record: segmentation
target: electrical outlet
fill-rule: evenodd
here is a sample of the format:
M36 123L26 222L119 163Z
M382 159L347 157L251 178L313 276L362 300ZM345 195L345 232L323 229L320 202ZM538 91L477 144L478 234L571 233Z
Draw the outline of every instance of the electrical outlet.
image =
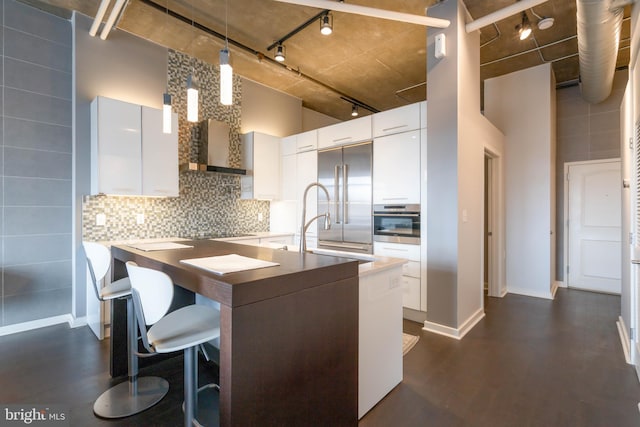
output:
M145 217L143 213L138 213L140 214L136 214L136 223L140 225L145 223Z
M260 213L258 213L258 221L261 222L263 221L263 215L260 211Z
M106 216L104 213L100 213L96 215L96 225L99 226L104 226L106 223Z

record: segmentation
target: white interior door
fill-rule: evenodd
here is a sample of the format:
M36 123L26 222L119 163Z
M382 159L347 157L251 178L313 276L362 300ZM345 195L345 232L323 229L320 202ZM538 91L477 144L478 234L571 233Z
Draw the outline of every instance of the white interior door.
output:
M568 164L568 224L569 233L567 286L574 288L619 294L621 290L621 173L619 160L606 160L608 161Z

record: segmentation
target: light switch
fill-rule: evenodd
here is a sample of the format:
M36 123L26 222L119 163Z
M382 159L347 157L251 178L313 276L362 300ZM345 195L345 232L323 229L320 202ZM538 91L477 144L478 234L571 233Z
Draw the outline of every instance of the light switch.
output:
M258 221L261 222L263 221L263 215L260 211L258 214Z
M96 225L99 226L104 226L106 223L106 216L104 213L100 213L96 215Z
M468 213L466 209L463 209L462 212L462 222L464 223L468 222Z
M142 213L138 213L140 214L136 214L136 223L140 225L143 224L144 224L145 220L144 214Z

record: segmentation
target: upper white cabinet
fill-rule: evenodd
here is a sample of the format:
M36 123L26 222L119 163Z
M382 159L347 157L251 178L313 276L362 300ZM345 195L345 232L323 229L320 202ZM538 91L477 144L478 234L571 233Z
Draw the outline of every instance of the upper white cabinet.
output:
M98 97L91 103L91 194L138 195L161 196L178 196L178 124L177 113L172 116L172 133L167 135L162 133L162 111L104 97Z
M301 152L313 150L316 150L318 146L318 130L313 130L305 132L296 135L296 151Z
M347 121L318 129L318 149L354 143L372 139L372 134L371 125L372 121L371 116L367 116Z
M287 137L281 138L281 149L280 147L281 155L284 156L294 154L296 153L297 135L293 135Z
M256 132L251 132L242 136L243 150L243 166L247 171L247 175L241 178L241 197L244 199L276 200L280 198L280 138L269 135Z
M142 111L142 194L148 196L172 196L177 197L179 193L178 146L178 136L177 132L178 126L178 114L172 114L172 133L168 134L163 133L162 128L163 115L161 110L143 106Z
M373 148L373 204L380 204L399 203L403 204L412 203L420 203L420 130L375 138Z
M296 165L296 198L298 202L296 212L296 230L300 230L302 223L302 212L304 204L306 203L306 222L317 215L317 187L315 186L310 189L305 202L304 197L304 192L309 184L317 181L318 177L318 156L317 151L307 151L309 152L298 153ZM317 236L317 228L314 223L307 231L307 235Z
M427 101L423 101L419 103L420 107L420 128L424 130L427 126Z
M142 194L141 143L141 106L125 102L102 97L98 97L91 103L91 157L92 165L91 194L99 194L138 195Z
M376 137L389 135L419 129L421 124L420 119L420 107L418 103L417 103L389 110L374 114L372 119L373 127L373 136Z

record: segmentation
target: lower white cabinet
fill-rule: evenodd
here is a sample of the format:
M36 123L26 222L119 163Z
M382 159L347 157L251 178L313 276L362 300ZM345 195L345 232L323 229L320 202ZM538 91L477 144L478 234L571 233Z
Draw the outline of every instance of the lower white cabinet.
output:
M402 294L403 306L404 307L419 311L421 308L421 280L420 245L380 242L374 242L374 253L375 255L406 259L410 261L403 266L402 275L402 286L403 290Z

